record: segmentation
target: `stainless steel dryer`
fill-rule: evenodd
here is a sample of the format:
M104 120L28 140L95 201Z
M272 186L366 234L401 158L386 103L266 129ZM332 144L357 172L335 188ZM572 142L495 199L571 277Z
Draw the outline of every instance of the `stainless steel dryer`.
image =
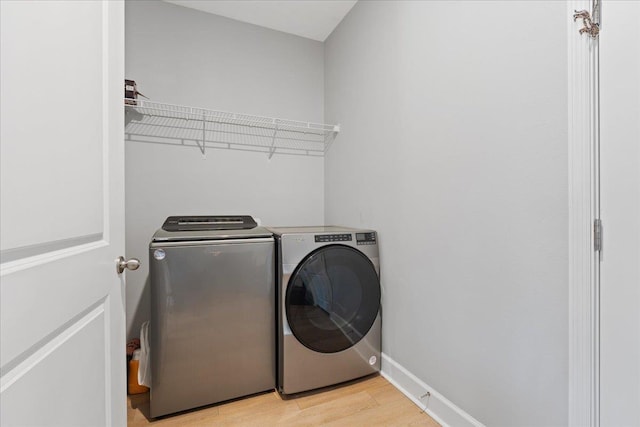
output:
M150 408L151 416L156 417L275 388L275 275L274 240L270 231L256 225L251 217L197 217L169 217L161 229L156 232L149 248L151 300L150 347L151 377Z
M380 309L379 257L376 232L371 230L361 230L339 227L297 227L293 228L270 228L276 239L277 263L277 276L278 362L277 385L280 392L286 394L296 393L339 383L380 371L381 324Z

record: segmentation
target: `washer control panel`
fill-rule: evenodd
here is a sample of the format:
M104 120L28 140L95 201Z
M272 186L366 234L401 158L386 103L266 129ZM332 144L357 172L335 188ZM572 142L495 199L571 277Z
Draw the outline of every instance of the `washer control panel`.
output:
M356 237L357 245L372 245L376 244L376 233L374 232L370 232L366 233L356 233Z
M315 242L335 242L348 241L352 241L352 234L327 234L325 235L315 235Z

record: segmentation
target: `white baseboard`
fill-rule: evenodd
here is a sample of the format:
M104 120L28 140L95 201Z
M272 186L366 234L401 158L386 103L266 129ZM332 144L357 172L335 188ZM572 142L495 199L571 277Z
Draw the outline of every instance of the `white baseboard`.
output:
M419 379L405 368L392 359L387 354L382 353L381 368L381 375L405 395L443 427L485 427L484 425L465 412L432 388ZM431 396L420 398L428 392Z

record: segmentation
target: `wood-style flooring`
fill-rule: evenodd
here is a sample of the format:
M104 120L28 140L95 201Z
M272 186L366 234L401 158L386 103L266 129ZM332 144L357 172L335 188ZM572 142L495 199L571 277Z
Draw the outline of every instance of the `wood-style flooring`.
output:
M155 420L148 420L149 411L148 394L134 395L128 397L128 427L147 426L339 426L417 426L440 427L437 423L381 376L374 375L337 386L325 388L319 391L307 392L284 398L274 391L251 396Z

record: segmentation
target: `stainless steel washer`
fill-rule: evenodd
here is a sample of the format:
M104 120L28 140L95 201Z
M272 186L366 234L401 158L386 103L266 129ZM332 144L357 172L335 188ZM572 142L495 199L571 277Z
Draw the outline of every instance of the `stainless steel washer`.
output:
M297 227L293 228L269 228L276 238L277 257L278 359L277 387L281 393L289 394L322 387L350 380L380 371L381 326L380 307L379 258L376 232L371 230L361 230L339 227Z
M151 291L150 356L152 371L150 402L150 415L156 417L275 388L275 331L274 240L270 231L256 225L250 217L170 217L154 235L149 250Z

